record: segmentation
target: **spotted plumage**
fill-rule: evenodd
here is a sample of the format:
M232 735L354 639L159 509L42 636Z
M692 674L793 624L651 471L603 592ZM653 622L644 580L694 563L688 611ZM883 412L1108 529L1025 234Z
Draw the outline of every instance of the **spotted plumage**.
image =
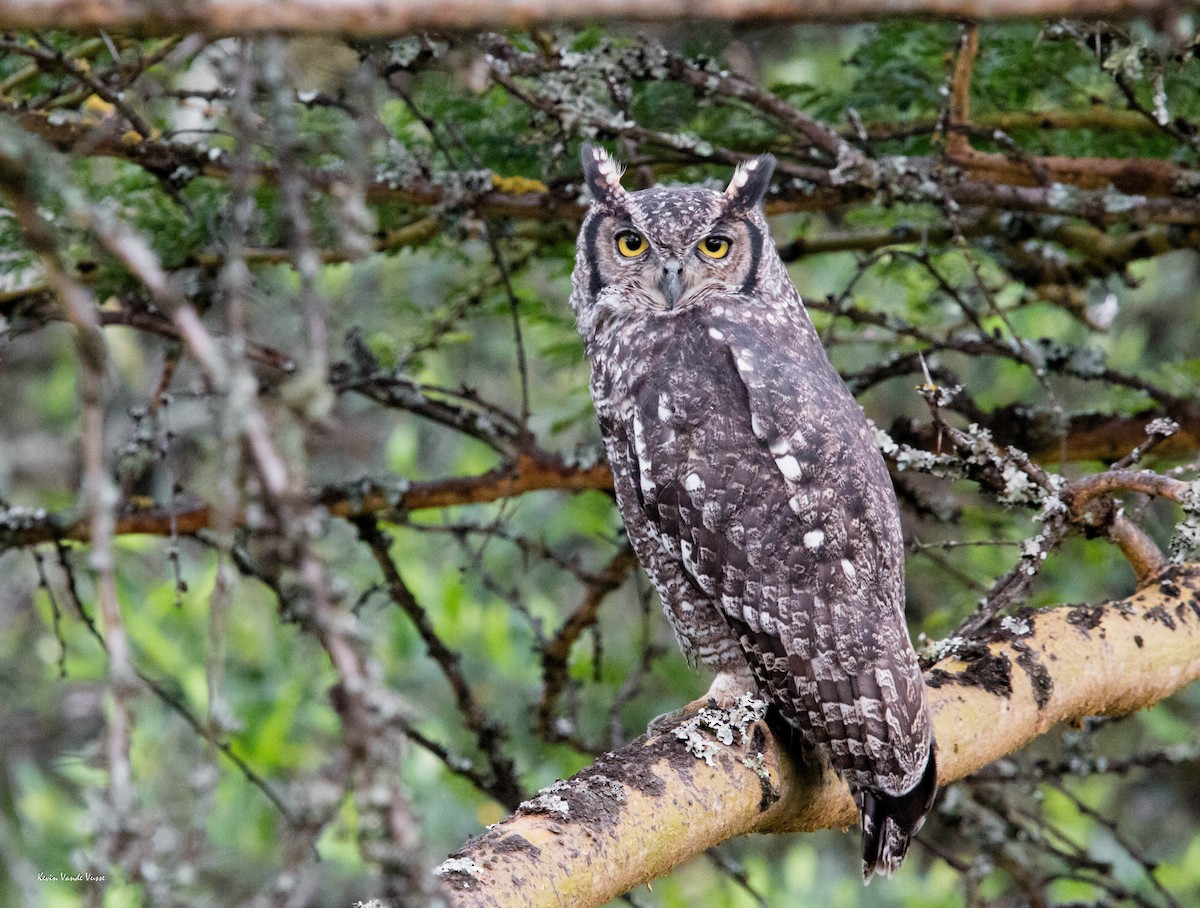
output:
M713 691L756 690L769 702L772 714L827 760L850 785L862 814L864 877L897 869L936 792L936 768L926 692L903 618L903 550L895 495L872 431L828 359L771 239L761 205L776 161L767 154L739 166L724 194L697 187L658 187L630 194L621 187L621 167L600 149L585 145L582 165L594 201L580 232L571 300L592 368L591 389L614 478L616 497L632 542L687 656L718 671Z

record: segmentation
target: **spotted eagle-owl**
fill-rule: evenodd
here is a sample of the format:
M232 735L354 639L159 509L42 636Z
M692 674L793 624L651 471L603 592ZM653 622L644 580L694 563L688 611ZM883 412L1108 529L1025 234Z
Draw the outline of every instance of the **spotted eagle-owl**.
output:
M600 148L583 146L584 177L594 199L579 236L571 300L592 368L591 389L614 478L617 501L636 554L650 577L686 655L718 672L709 694L726 703L742 691L756 691L769 703L769 716L824 756L851 787L861 814L864 878L898 868L936 793L936 765L926 691L904 620L903 548L894 489L866 418L829 361L770 237L762 205L776 161L767 154L740 165L724 194L700 187L658 187L631 193L622 188L620 166Z

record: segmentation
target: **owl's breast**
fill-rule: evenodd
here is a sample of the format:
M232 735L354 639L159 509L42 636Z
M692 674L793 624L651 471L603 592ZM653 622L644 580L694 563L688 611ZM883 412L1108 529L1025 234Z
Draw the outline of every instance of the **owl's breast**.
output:
M592 366L592 392L598 410L607 411L618 417L621 403L648 393L664 392L674 400L672 406L663 408L662 419L680 419L690 415L699 418L719 407L722 400L736 394L739 383L727 345L722 342L720 332L712 331L705 313L692 310L627 320L596 336L588 351Z

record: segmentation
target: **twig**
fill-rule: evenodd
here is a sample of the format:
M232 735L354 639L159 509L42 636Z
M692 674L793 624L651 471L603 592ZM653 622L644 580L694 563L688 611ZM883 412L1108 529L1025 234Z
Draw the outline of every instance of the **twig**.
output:
M637 562L632 550L627 545L618 552L587 590L582 600L559 629L540 650L543 680L543 690L533 716L535 731L544 736L550 736L553 729L552 715L557 699L567 683L570 651L584 631L594 625L601 605L607 596L623 584L630 570Z
M505 734L502 728L483 711L461 671L459 654L446 646L434 629L427 615L405 583L390 555L390 540L372 517L362 517L354 521L360 537L369 548L383 575L391 599L407 616L425 644L430 656L438 666L451 688L459 711L467 728L475 734L478 746L489 762L492 774L487 784L488 794L511 809L520 804L524 796L511 759L503 753Z

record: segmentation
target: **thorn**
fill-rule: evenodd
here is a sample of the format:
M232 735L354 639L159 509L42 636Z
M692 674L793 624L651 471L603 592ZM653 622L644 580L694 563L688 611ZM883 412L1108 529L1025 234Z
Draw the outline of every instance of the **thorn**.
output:
M937 434L935 448L935 455L940 456L942 452L943 430L942 423L938 412L939 408L934 394L938 389L932 377L922 350L917 352L923 375L924 385L918 390L925 398L932 411L937 428Z
M924 384L922 390L929 391L935 390L937 387L933 380L925 358L923 352L919 351L918 356L922 371L924 380Z

